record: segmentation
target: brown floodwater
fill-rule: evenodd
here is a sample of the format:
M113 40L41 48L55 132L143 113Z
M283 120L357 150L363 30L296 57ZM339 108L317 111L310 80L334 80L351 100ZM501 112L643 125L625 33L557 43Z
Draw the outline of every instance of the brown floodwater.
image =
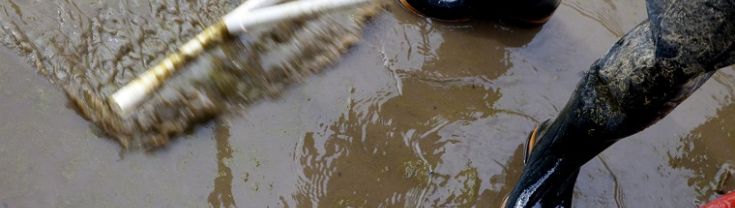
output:
M414 16L394 5L371 20L364 28L362 40L333 66L285 89L278 96L247 104L242 110L200 125L154 152L123 151L120 145L79 114L65 94L66 77L87 73L88 67L118 67L124 71L141 71L124 67L145 66L182 41L196 33L199 28L238 3L234 1L118 1L66 0L42 1L0 0L0 64L0 207L382 207L496 207L513 186L521 169L523 145L527 132L542 120L553 117L567 100L583 72L624 33L646 18L644 1L566 0L548 23L539 28L520 28L493 20L449 25ZM735 181L727 175L735 169L735 139L728 124L735 121L735 70L729 68L718 71L702 88L664 120L644 131L621 141L584 166L575 188L575 207L691 207L715 196L717 192L735 189ZM92 73L91 82L110 82L107 73ZM119 33L95 32L96 26L124 31ZM107 36L89 37L82 35L88 30ZM92 19L90 24L73 25L82 19ZM111 89L96 89L105 94Z

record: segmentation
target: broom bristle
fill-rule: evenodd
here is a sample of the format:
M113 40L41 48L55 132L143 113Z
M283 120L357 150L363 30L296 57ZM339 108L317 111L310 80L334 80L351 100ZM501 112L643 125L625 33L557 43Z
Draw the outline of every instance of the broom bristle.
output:
M123 118L112 111L106 100L110 92L103 92L89 85L77 85L64 88L68 96L76 106L81 114L94 123L106 134L116 139L126 148L140 148L151 149L165 146L172 137L179 135L199 124L226 113L238 112L252 103L268 98L274 98L287 87L323 70L336 61L352 45L360 39L362 28L368 17L375 14L381 5L373 4L354 10L318 16L305 20L283 23L261 31L255 31L242 38L229 40L224 44L212 48L173 77L134 112ZM126 81L117 81L115 86Z

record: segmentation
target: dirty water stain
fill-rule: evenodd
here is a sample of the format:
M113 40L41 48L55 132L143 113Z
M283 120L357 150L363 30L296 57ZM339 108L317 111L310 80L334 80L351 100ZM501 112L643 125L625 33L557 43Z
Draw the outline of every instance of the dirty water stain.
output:
M403 95L397 95L383 102L372 100L352 100L348 112L339 117L334 123L323 127L323 131L306 133L303 140L299 161L302 166L304 177L299 180L300 192L294 196L300 205L309 206L313 204L322 207L360 207L405 206L413 207L430 206L435 207L468 206L475 205L480 197L481 179L475 164L468 161L459 162L460 171L436 169L441 163L456 163L442 159L446 144L458 142L452 138L443 137L439 130L450 124L473 122L494 115L493 104L499 97L498 93L491 89L462 82L451 84L419 79L405 78L403 88ZM448 185L454 189L445 195L436 196L437 191Z
M590 3L587 1L576 2L574 1L563 1L562 5L569 7L576 11L583 16L599 23L603 26L613 35L617 37L622 36L625 32L614 18L615 6L612 2L606 1L606 5L600 4L596 5L603 8L587 9L581 4Z
M735 104L730 104L723 107L719 110L718 115L694 129L687 135L681 137L682 146L678 148L677 153L671 154L669 163L673 167L682 168L693 171L693 175L688 179L688 183L696 189L699 202L711 201L720 192L726 192L735 190L735 180L728 179L730 174L735 170L735 161L732 150L735 145L735 129L731 128L735 120Z
M599 155L595 158L599 159L600 162L603 166L609 173L613 181L614 188L614 195L615 203L618 208L624 208L624 206L622 202L624 201L623 197L624 197L620 184L618 176L615 174L606 161L605 157L603 155Z
M223 207L224 208L236 207L236 203L233 196L232 189L233 176L232 171L228 164L232 158L233 149L230 145L230 127L227 121L219 120L215 122L214 133L214 140L216 141L217 153L217 167L218 171L217 176L214 180L214 190L209 194L208 201L211 206L217 208Z

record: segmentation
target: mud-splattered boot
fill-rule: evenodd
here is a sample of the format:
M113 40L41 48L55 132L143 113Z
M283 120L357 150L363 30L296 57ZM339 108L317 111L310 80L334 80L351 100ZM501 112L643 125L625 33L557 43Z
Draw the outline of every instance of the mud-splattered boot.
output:
M571 207L573 192L577 176L579 172L577 169L568 179L557 184L558 190L556 193L551 193L552 196L535 204L534 206L538 205L538 207ZM531 159L532 161L531 154L535 149L539 141L548 128L552 120L546 120L530 132L526 140L524 152L523 164L527 166ZM501 204L501 207L515 207L515 205L509 204L509 195L505 196Z

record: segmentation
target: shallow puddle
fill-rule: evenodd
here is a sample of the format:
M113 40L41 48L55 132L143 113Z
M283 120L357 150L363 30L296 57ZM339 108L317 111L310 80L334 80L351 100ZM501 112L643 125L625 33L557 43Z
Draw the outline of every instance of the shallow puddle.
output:
M0 36L8 47L0 47L0 139L0 206L6 207L309 207L382 206L453 207L462 206L496 207L513 186L521 169L522 145L528 132L539 122L554 116L567 100L583 72L623 34L645 18L644 1L565 0L551 21L539 28L517 28L497 21L447 24L416 17L393 5L366 25L362 41L349 51L336 65L285 90L276 98L255 102L235 115L231 114L198 127L159 150L147 153L139 151L123 153L117 142L99 135L97 128L77 114L54 79L87 72L85 67L102 67L105 59L89 54L100 47L69 48L64 54L52 47L41 49L10 42L7 28L23 32L29 41L65 40L77 45L94 45L95 37L75 36L86 27L37 23L48 17L72 21L85 17L67 14L100 14L109 10L120 16L131 15L116 22L97 21L101 27L134 27L141 10L152 8L144 13L168 12L156 20L163 29L150 38L145 28L133 30L140 33L118 33L120 42L140 37L160 44L135 44L127 50L137 51L120 60L119 67L146 65L135 61L149 62L171 49L165 44L198 32L195 23L205 24L236 4L232 1L135 1L50 1L47 5L37 1L0 0ZM735 121L735 72L730 68L721 71L668 117L647 130L618 143L582 168L575 191L575 207L690 207L714 196L717 191L735 189L735 180L725 175L733 171L735 139L727 125ZM71 63L33 63L33 56L88 56L54 60L83 60L76 69L42 67L48 65L67 66ZM184 5L200 4L201 12L193 12ZM98 43L103 47L115 47L114 43ZM167 6L161 8L150 6L157 3ZM113 5L99 11L100 5Z

